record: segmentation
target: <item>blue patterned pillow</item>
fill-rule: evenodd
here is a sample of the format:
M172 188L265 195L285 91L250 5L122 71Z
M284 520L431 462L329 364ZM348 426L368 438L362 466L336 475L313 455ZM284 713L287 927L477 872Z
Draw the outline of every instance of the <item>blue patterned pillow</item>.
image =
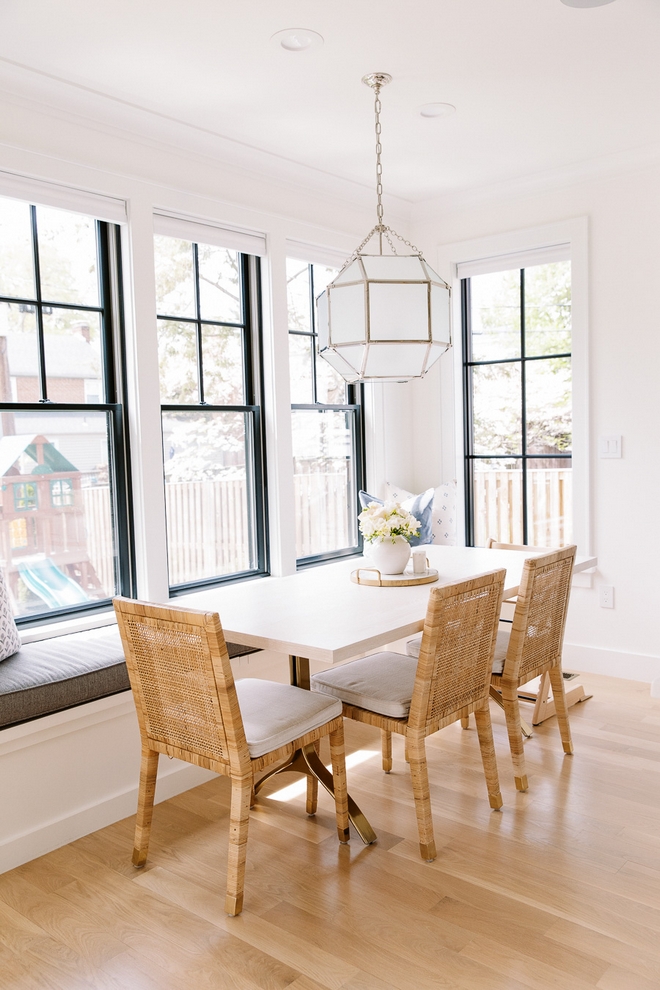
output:
M433 522L432 516L433 508L434 489L432 488L418 495L408 497L402 500L392 499L398 502L420 522L420 528L417 535L409 540L411 547L431 543ZM366 508L371 501L381 505L385 504L383 500L372 496L363 491L359 491L359 500L362 509Z
M456 526L457 522L457 490L456 481L441 484L435 489L432 507L432 537L430 542L434 544L453 546L457 544ZM403 500L415 498L413 493L387 482L386 487L388 499L397 501L403 504Z

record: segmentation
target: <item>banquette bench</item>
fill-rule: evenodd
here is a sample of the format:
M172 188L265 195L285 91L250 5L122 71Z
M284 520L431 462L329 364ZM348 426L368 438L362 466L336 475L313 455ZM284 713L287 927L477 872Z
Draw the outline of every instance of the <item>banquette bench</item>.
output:
M15 725L125 691L130 689L123 651L117 626L112 626L57 636L41 641L24 644L20 650L0 663L0 729ZM227 643L230 658L256 652L251 648Z

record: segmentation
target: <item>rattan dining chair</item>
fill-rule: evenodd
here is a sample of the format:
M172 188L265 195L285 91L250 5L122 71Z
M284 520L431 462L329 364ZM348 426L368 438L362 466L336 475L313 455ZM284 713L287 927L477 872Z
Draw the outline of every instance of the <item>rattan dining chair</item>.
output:
M516 788L521 791L527 790L528 784L525 763L518 692L520 687L540 675L548 674L552 688L557 720L564 752L570 755L573 751L562 667L562 649L576 547L572 545L526 559L509 634L500 633L491 685L491 694L504 709L513 765Z
M425 744L426 737L474 711L491 808L499 809L502 804L491 726L488 694L505 574L502 569L461 583L433 588L430 592L419 660L395 653L381 652L314 675L311 680L312 692L325 692L342 701L344 716L381 728L385 753L388 749L391 768L391 732L405 736L410 769L422 860L432 861L436 856Z
M147 860L159 754L164 753L231 778L228 863L225 908L228 915L238 915L242 909L249 817L255 774L291 756L296 750L313 745L325 735L329 736L333 772L337 829L341 843L349 841L342 707L337 700L289 685L248 678L235 683L218 614L156 605L116 597L114 602L140 729L142 752L133 865L142 868Z

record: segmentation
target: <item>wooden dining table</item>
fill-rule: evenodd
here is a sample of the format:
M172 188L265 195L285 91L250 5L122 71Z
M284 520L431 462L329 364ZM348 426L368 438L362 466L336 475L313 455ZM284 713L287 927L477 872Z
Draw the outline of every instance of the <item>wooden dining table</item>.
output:
M352 557L321 565L306 567L289 576L256 578L187 594L184 599L186 606L219 613L225 637L229 642L288 655L290 660L290 679L293 684L309 689L311 660L330 665L358 656L420 631L423 627L430 589L441 584L453 584L499 568L506 569L504 598L516 596L521 579L525 559L537 553L507 550L429 545L426 549L429 567L438 571L438 582L404 587L376 587L353 583L351 572L371 566L368 558ZM280 771L293 770L315 776L332 794L332 778L312 748L310 752L297 753ZM349 799L349 815L363 841L375 841L375 833L354 801ZM595 567L596 557L576 557L575 572Z

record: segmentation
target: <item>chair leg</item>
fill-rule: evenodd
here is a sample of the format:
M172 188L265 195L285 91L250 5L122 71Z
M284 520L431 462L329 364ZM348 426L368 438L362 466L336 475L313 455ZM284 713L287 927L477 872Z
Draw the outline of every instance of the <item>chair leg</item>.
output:
M389 773L392 768L392 739L391 732L381 728L382 758L382 767L384 772Z
M406 736L412 783L414 801L418 827L420 850L421 858L429 863L436 858L436 850L433 827L427 764L424 739L410 739Z
M552 688L556 714L564 752L570 755L574 752L565 693L564 681L561 663L549 670L550 681Z
M467 730L469 727L469 716L465 716L464 718L461 718L461 725L463 729Z
M503 802L500 790L499 779L493 737L489 704L485 703L484 708L474 711L481 755L486 781L490 804L491 808L498 810L502 807Z
M340 843L347 843L349 839L348 798L346 774L343 724L329 735L333 776L336 818L338 835Z
M227 888L225 904L225 910L228 915L233 916L239 915L242 909L249 820L249 810L252 792L252 776L245 778L232 778L227 878Z
M133 855L132 862L137 869L144 866L147 858L152 819L159 756L158 752L143 748L142 750L136 823Z
M315 816L318 805L318 779L310 774L306 778L306 812L308 816ZM320 752L320 747L318 739L314 744L317 754Z
M502 701L504 709L511 754L514 770L515 787L520 791L528 790L528 784L523 746L522 729L517 691L515 687L512 692L507 692L503 689ZM506 693L512 693L514 697L506 698Z

